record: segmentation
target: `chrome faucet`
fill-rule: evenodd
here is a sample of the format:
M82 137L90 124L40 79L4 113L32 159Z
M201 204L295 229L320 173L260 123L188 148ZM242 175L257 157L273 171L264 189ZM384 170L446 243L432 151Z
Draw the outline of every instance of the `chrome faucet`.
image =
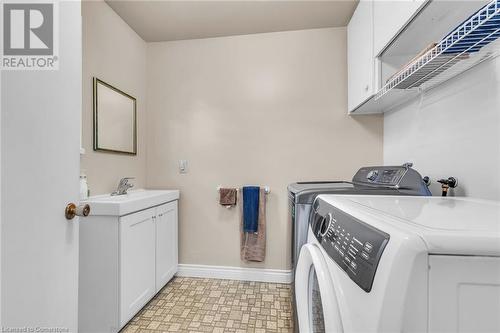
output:
M113 196L119 195L123 195L127 194L127 190L133 187L134 185L130 183L129 184L129 180L135 179L132 177L126 177L121 179L117 188L118 189L110 194Z

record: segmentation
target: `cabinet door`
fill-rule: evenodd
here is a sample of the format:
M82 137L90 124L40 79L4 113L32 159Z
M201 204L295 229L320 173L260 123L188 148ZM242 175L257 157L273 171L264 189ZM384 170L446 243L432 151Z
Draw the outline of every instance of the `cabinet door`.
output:
M174 276L177 271L178 259L178 214L177 201L174 201L157 207L156 212L156 293Z
M373 96L374 92L374 68L373 45L373 0L361 0L358 5L348 25L347 30L348 43L347 47L348 65L348 110L352 111L368 99Z
M155 213L155 209L150 209L139 212L120 218L120 322L123 327L152 297L155 293L155 226L153 217Z
M384 0L374 1L373 8L374 44L374 55L377 56L399 33L419 10L426 0L390 1Z

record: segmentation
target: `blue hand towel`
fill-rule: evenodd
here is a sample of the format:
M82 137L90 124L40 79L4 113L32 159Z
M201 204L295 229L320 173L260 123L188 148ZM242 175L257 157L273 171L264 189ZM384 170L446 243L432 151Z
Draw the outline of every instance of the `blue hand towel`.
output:
M259 203L260 187L256 186L243 186L243 228L244 232L248 232L253 233L257 232L258 228L259 208Z

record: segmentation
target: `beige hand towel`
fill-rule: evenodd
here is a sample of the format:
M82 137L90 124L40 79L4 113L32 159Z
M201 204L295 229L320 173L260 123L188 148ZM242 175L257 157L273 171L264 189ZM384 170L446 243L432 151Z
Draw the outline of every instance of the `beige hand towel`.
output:
M245 261L252 261L261 262L265 260L266 244L266 196L265 189L261 188L259 195L259 204L258 231L257 233L247 233L243 231L243 195L239 195L238 201L240 208L240 251L241 259Z

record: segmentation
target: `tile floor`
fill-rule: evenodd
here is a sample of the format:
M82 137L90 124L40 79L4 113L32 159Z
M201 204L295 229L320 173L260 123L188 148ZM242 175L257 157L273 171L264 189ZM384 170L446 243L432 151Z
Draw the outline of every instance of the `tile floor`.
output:
M291 297L291 287L287 284L266 283L242 281L176 277L171 281L137 314L121 332L125 333L140 332L233 332L237 333L250 332L260 333L285 332L292 332Z

